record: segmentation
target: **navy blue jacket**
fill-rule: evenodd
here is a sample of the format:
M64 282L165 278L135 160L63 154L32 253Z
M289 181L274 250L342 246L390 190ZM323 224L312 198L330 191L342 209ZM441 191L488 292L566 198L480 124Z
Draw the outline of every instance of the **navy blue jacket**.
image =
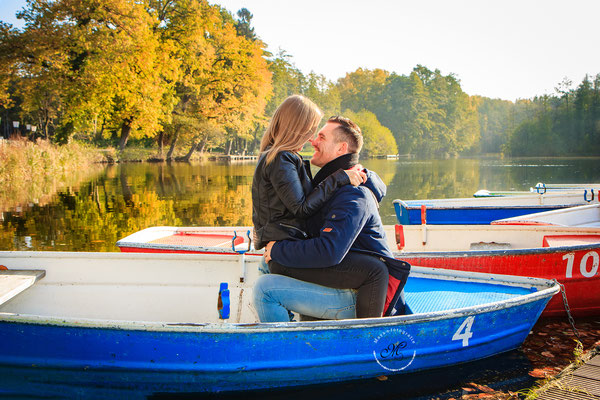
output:
M378 210L378 204L385 194L386 187L377 174L367 170L368 180L366 184L356 187L349 185L341 187L324 206L319 213L309 220L310 233L315 237L305 240L285 240L276 242L271 251L271 258L284 266L303 268L322 268L339 264L350 250L378 255L386 264L390 273L390 285L384 315L393 315L403 312L402 290L410 269L409 263L395 259L387 244L383 225Z

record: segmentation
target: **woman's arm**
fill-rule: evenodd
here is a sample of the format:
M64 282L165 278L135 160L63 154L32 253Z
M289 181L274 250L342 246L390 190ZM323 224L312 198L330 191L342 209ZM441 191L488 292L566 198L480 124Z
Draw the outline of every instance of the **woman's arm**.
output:
M282 152L274 159L273 164L269 169L269 179L275 190L279 198L285 206L295 217L302 218L306 218L316 213L332 196L340 187L352 183L350 176L352 176L354 181L358 184L362 181L355 176L361 176L355 171L348 173L341 169L337 171L324 180L307 195L305 195L300 178L300 174L305 172L298 170L297 156L287 152Z

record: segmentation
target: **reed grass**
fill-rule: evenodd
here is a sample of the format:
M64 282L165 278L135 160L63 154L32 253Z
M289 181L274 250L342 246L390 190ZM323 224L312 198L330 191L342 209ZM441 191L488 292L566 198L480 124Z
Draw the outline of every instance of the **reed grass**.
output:
M0 211L14 210L23 205L30 204L43 204L59 190L64 187L74 185L102 170L103 166L99 163L104 158L97 150L75 142L62 146L54 145L46 141L39 140L35 143L27 140L0 140Z

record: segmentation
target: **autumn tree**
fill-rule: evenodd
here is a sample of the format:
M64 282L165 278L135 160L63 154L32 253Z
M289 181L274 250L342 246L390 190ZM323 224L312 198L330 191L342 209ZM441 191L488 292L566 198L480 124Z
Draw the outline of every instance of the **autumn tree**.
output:
M164 12L161 23L161 33L165 41L175 43L174 53L173 57L181 61L179 76L175 86L177 104L173 112L173 123L167 129L173 131L172 144L181 136L191 145L190 156L196 148L204 148L213 130L204 130L200 127L220 125L224 134L228 153L236 138L248 139L256 124L262 118L267 99L271 91L270 76L263 54L264 43L256 39L250 39L238 31L236 22L228 12L203 0L180 0L171 2L171 7ZM241 23L248 24L252 14L241 13L244 19ZM244 32L248 33L248 26Z
M10 96L8 90L10 82L10 78L14 75L13 71L16 66L14 64L14 55L15 37L17 33L10 25L0 22L0 107L6 108L10 103Z
M108 0L101 2L94 0L28 0L28 6L18 15L27 22L20 38L25 45L20 57L23 67L23 79L19 79L20 93L25 100L24 111L42 113L48 120L58 119L58 138L66 142L75 131L97 128L99 120L121 132L120 149L125 146L130 135L138 136L153 135L159 128L161 119L169 115L167 111L172 105L169 96L173 70L163 43L159 42L153 28L158 22L148 13L144 2L128 0Z
M355 111L366 109L378 114L383 103L382 94L387 84L390 73L381 69L370 70L360 68L355 71L347 74L342 78L338 80L337 85L341 99L341 105L342 109L349 109Z

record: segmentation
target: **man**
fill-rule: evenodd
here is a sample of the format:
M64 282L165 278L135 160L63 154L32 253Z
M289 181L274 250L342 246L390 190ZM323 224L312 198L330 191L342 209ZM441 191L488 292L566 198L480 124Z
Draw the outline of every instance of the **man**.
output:
M410 269L407 263L394 259L386 241L383 227L378 211L378 203L385 193L385 186L376 174L369 171L367 184L356 187L347 185L339 189L318 214L307 221L312 239L271 242L266 246L265 257L272 274L260 276L254 289L255 306L262 322L288 321L287 309L318 318L336 319L370 316L380 316L382 308L386 316L404 312L402 290ZM362 145L362 134L359 127L348 119L341 117L331 117L311 142L315 150L311 163L321 168L314 178L315 185L340 168L349 169L358 163L358 154ZM357 288L358 292L342 288ZM385 279L380 275L383 268ZM357 303L357 296L363 299ZM373 314L373 308L380 310Z

